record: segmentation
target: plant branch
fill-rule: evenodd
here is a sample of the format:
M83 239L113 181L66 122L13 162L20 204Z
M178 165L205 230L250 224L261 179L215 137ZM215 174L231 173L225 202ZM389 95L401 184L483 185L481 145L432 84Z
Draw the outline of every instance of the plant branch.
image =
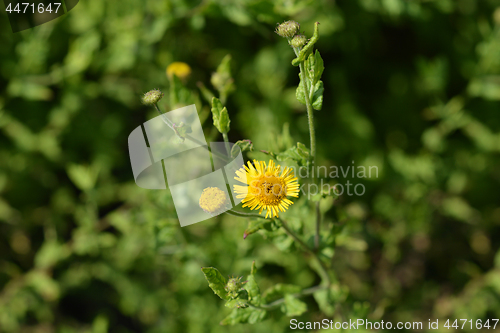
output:
M232 210L229 210L224 213L227 213L231 215L242 217L248 217L246 218L252 217L265 219L265 217L259 214L250 213L240 212Z
M287 233L290 236L302 246L308 252L313 256L318 263L319 264L322 277L327 283L328 288L332 283L327 268L321 260L316 252L312 249L303 241L302 241L288 225L287 222L282 219L280 219L282 223L283 228Z
M292 294L293 297L301 297L313 294L317 291L322 290L328 288L327 286L318 285L316 286L304 289L301 292ZM276 307L281 304L285 302L285 298L281 298L279 299L274 301L268 304L260 305L261 306L250 305L250 308L251 307L264 310L268 310Z
M316 225L314 242L315 244L315 252L317 252L319 251L320 243L320 233L321 217L320 206L320 202L319 200L316 204Z
M225 162L229 162L229 161L228 157L221 154L216 151L212 151L208 145L207 144L200 141L188 134L187 135L186 133L185 138L201 146L206 148L209 152L225 161ZM153 104L155 108L162 118L162 119L167 125L167 126L175 132L174 124L168 119L164 113L162 113L157 104ZM227 144L226 148L226 150L228 146Z

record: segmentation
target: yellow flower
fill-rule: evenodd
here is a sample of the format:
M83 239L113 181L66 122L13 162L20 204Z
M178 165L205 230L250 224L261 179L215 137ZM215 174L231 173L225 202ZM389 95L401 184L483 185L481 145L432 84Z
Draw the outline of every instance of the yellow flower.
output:
M243 198L243 207L250 207L251 210L259 209L259 215L266 208L266 218L271 217L279 217L279 211L284 212L293 202L285 197L298 197L299 191L299 184L292 170L286 167L281 172L281 166L274 164L274 161L270 160L268 167L264 161L259 162L254 159L254 165L249 161L247 166L236 171L237 177L233 177L240 182L248 184L249 186L234 185L234 191L238 194L236 198Z
M169 79L172 79L173 75L175 75L182 80L185 80L191 73L191 69L189 65L183 62L173 62L168 66L166 70L166 74Z
M209 187L204 189L200 197L199 202L199 206L206 212L214 216L219 214L225 211L227 207L229 201L227 196L225 192L216 187Z

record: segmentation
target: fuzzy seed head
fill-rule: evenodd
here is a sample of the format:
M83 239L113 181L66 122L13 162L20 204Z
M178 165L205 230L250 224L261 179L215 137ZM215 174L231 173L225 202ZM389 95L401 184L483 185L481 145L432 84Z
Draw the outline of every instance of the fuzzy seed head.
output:
M142 103L146 105L153 105L158 103L164 95L159 89L154 89L144 94L142 98Z
M206 212L214 216L218 215L223 212L227 210L229 202L229 200L225 192L220 189L216 187L209 187L204 189L200 197L199 202L199 206Z
M307 42L307 38L303 35L295 35L290 42L290 44L292 47L299 48L303 47Z
M300 27L299 23L289 20L291 21L286 21L283 23L277 26L275 32L282 37L287 38L292 38L299 31Z

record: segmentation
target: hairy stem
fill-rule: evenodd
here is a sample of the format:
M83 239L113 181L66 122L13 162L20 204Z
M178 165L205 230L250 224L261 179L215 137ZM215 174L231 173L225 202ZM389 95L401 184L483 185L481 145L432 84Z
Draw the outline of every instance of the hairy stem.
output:
M299 65L301 81L303 82L304 91L304 95L305 99L307 112L310 137L310 142L312 161L312 168L314 169L316 162L316 141L314 123L314 111L311 102L312 93L314 88L308 78L304 67L304 63L302 60ZM321 216L318 202L316 206L315 241L315 250L317 251L319 248ZM317 176L313 169L312 175L312 179L313 183L317 183ZM300 50L297 48L293 48L296 55L298 56Z

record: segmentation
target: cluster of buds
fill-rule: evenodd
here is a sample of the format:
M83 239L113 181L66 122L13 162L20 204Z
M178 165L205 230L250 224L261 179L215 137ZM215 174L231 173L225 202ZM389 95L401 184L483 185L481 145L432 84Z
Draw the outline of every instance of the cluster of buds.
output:
M303 35L298 35L300 27L299 23L289 20L291 21L286 21L278 25L275 31L279 36L283 37L288 39L290 45L295 48L300 48L304 46L307 42L307 38Z
M233 278L235 277L233 277L228 280L226 285L225 288L226 291L228 296L234 299L238 296L238 292L242 289L243 285L248 281L241 281L242 277Z

